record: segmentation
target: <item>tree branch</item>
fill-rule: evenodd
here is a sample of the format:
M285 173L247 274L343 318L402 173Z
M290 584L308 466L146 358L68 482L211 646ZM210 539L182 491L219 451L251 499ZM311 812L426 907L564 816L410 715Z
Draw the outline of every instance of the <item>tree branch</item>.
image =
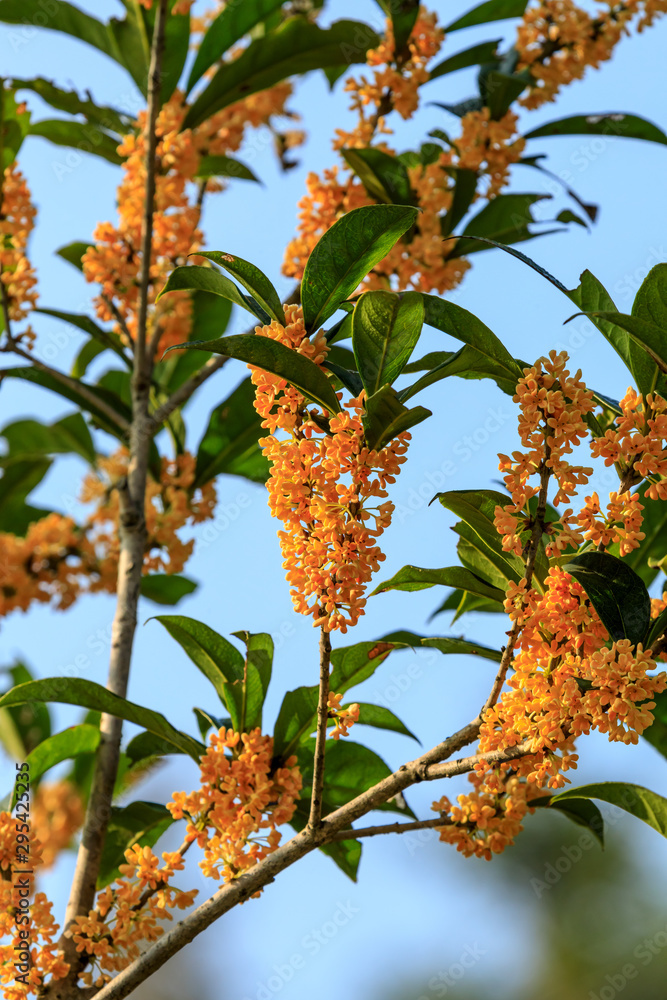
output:
M146 162L146 178L143 253L143 267L139 318L132 383L133 416L130 431L130 453L127 477L118 486L120 503L119 536L120 543L116 610L113 623L107 688L115 694L126 696L130 668L146 542L145 495L150 444L152 439L148 409L151 373L146 371L145 346L149 272L152 247L152 226L155 185L155 128L160 96L161 55L163 51L167 0L159 0L152 43L146 147L152 151ZM97 877L118 767L123 720L103 713L100 724L101 737L78 856L60 944L71 969L65 980L56 981L50 995L56 998L74 989L80 966L74 943L66 934L76 916L88 914L94 903Z
M409 822L398 822L382 826L375 826L357 829L352 828L340 831L331 837L329 842L336 842L392 833L400 834L417 830L439 828L450 824L445 823L441 817L432 819Z
M320 660L319 693L318 702L316 739L310 813L308 827L312 830L317 830L321 824L325 761L325 749L328 719L328 705L331 647L330 633L322 625L319 644Z
M153 435L158 433L164 423L176 409L185 404L199 387L226 364L229 358L221 354L210 359L195 373L180 386L151 416L151 431Z

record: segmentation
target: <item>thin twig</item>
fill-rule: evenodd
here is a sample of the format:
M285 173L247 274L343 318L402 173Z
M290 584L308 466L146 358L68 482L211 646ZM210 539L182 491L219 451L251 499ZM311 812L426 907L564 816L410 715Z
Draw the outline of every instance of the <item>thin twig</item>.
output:
M225 356L219 355L210 359L194 374L181 385L151 416L152 433L156 434L174 411L187 402L199 387L226 364L229 358Z
M452 824L445 823L442 818L434 818L434 819L405 822L398 822L381 826L375 826L357 829L349 829L340 831L331 837L328 842L342 841L393 833L400 834L423 829L438 828Z
M330 634L322 624L320 635L319 651L320 657L319 690L317 717L317 726L310 813L308 827L313 830L318 829L321 823L325 764L325 753L328 719L328 704L331 649Z

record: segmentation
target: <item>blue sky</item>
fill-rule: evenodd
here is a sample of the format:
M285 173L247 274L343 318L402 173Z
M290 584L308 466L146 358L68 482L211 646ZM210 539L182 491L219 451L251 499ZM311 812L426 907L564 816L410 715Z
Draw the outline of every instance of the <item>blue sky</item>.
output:
M507 900L485 875L484 863L464 859L432 837L378 839L365 847L359 884L353 885L323 856L308 857L256 900L235 911L193 945L202 978L200 996L255 1000L264 990L291 1000L313 994L332 1000L343 987L349 1000L385 995L399 980L424 982L471 947L483 952L473 974L481 983L502 982L507 998L525 972L525 943L535 932L532 915L533 890L526 884ZM664 183L667 147L614 138L564 137L531 141L529 153L548 152L550 168L602 211L592 233L579 229L533 241L523 248L571 288L586 267L601 279L624 311L651 265L667 259ZM275 533L262 487L229 477L218 482L220 509L215 532L201 533L186 572L202 584L178 609L226 634L241 628L272 633L278 647L265 719L273 719L284 690L316 680L316 632L292 611ZM453 519L429 499L438 489L490 487L498 476L496 453L513 447L516 407L491 384L451 379L427 390L418 401L435 415L415 431L408 464L391 494L398 510L383 545L387 558L381 579L405 565L444 566L454 562ZM239 182L208 203L204 223L208 248L230 251L257 263L285 293L292 285L279 274L283 248L292 234L306 174L334 163L329 139L350 118L340 85L332 96L318 73L298 84L290 105L300 112L309 137L298 168L282 175L262 135L239 154L265 182L262 187ZM627 375L611 349L583 318L563 327L573 310L564 296L513 258L495 251L474 255L474 267L452 298L481 317L516 355L530 361L552 348L566 348L590 385L618 399L627 386ZM41 305L77 312L89 310L90 288L53 250L75 239L88 239L98 219L113 218L118 169L87 155L76 157L35 137L26 143L20 156L40 213L30 252L39 272ZM491 664L422 652L395 654L359 692L360 699L387 703L429 747L474 715L491 682ZM2 662L21 656L39 676L72 673L104 684L114 601L103 595L83 599L64 615L42 606L7 619L0 635ZM665 107L667 23L621 42L611 63L564 91L558 103L522 116L525 130L567 114L624 111L642 114L667 130ZM140 106L138 94L118 67L70 39L29 28L2 27L0 53L5 76L42 76L92 92L96 99L135 112ZM208 685L156 622L139 627L129 697L163 711L175 725L194 731L191 704L213 709ZM648 744L631 749L594 737L582 742L578 782L608 779L635 780L665 794L664 762ZM397 627L448 635L447 618L426 621L443 594L433 591L373 597L357 630L336 644L374 638ZM427 101L455 102L473 94L474 73L468 70L427 85L423 107L412 122L395 126L398 148L409 148L435 126L455 128L455 121ZM70 410L55 397L10 383L0 393L1 422L36 414L52 420ZM189 447L195 448L211 409L245 375L240 365L230 365L207 384L189 411ZM37 318L38 352L66 370L80 342L72 329L43 316ZM58 462L34 499L65 511L76 492L83 466L69 457ZM178 761L153 777L141 795L165 800L175 788L191 789L198 776L189 764ZM667 845L646 827L622 819L610 831L631 829L635 850L665 871ZM405 737L371 731L362 737L394 767L416 753ZM480 40L513 36L511 21L452 35L442 52L447 56ZM453 631L490 643L502 641L502 624L490 617L456 624ZM377 25L377 7L369 0L333 0L328 15L367 18ZM552 193L538 172L516 168L511 190ZM67 855L49 880L48 889L62 904L73 863ZM445 789L415 788L407 798L421 816ZM104 0L79 4L99 17L118 13L120 4ZM433 4L445 23L466 9L467 3ZM423 351L449 347L449 338L428 330ZM76 711L58 707L55 717L65 726L75 719ZM546 218L565 204L559 195L543 209ZM247 322L237 314L228 330L241 333ZM294 954L302 959L291 977L285 970ZM45 117L54 116L31 97L30 104ZM140 621L157 612L145 601ZM655 876L656 893L665 889L665 876ZM564 843L574 834L563 824ZM597 485L613 488L603 474ZM195 868L191 878L205 891Z

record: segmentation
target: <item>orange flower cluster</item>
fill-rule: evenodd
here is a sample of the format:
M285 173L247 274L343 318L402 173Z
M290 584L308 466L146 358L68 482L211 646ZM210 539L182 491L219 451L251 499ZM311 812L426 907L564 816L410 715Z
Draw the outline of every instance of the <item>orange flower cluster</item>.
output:
M577 521L581 527L583 539L593 541L600 551L617 542L621 558L637 547L645 536L641 530L643 519L642 512L644 508L638 494L610 492L606 515L602 512L597 492L585 498L585 505L577 516Z
M31 825L41 845L42 866L47 869L54 864L61 851L69 846L75 833L82 827L84 816L84 805L80 794L74 783L63 780L51 783L41 782L35 792L31 806Z
M572 377L566 367L568 354L551 351L549 358L541 358L534 367L525 369L523 377L519 380L514 401L520 404L519 433L525 452L515 451L512 456L500 455L500 469L512 498L512 504L496 508L495 517L496 528L503 536L503 549L522 555L532 520L528 505L540 492L540 478L544 473L557 481L559 487L552 501L555 506L569 501L579 485L587 483L593 469L570 464L565 457L589 434L584 418L595 409L592 393L581 380L581 371ZM573 528L575 521L572 509L567 508L558 522L550 523L546 529L551 541L547 551L552 554L573 543L579 544L583 539ZM531 477L538 477L537 485L528 484Z
M358 721L360 712L360 706L356 703L350 705L346 708L341 708L340 705L343 695L330 692L328 698L328 718L334 720L335 726L331 734L332 738L337 741L342 736L347 736L350 728Z
M305 398L283 379L250 366L256 390L255 407L270 435L259 442L271 464L271 475L267 483L271 513L282 521L286 530L278 532L293 603L299 613L314 616L314 624L344 632L363 615L365 587L385 557L376 542L391 519L393 504L385 501L372 508L366 505L369 499L384 499L404 460L410 436L404 432L378 452L367 449L362 423L363 397L344 403L348 412L322 416L329 423L325 432L316 413L308 411ZM328 347L321 331L310 341L306 334L300 306L287 305L285 327L278 322L256 329L256 334L277 340L321 365ZM286 437L276 437L276 429L285 432Z
M161 333L157 354L188 339L191 321L191 298L188 292L176 292L153 304L173 267L185 263L188 254L200 248L202 236L199 226L203 191L222 190L216 180L199 180L199 194L194 184L203 156L220 156L238 149L249 129L271 124L273 115L295 117L284 109L292 90L290 83L282 83L218 112L194 130L181 128L187 111L182 92L177 91L162 108L157 119L156 184L149 294L151 334L157 323ZM145 194L146 112L141 112L137 124L138 132L127 135L117 150L125 159L123 166L124 177L118 189L119 224L101 223L94 232L95 245L86 250L82 262L86 279L102 286L96 302L97 314L102 320L119 322L118 332L125 340L136 337L140 277L143 265L141 250Z
M161 922L172 919L172 910L191 907L198 890L183 891L169 884L176 872L183 870L184 864L181 852L164 852L162 866L150 847L137 844L125 852L127 863L120 866L121 877L101 891L96 900L96 908L86 916L76 917L72 927L66 935L74 940L76 950L87 959L86 969L79 977L84 986L102 986L111 979L111 975L124 969L141 954L143 943L156 941L164 932Z
M0 262L1 278L6 290L10 318L17 321L24 318L35 308L37 299L36 285L38 280L26 254L27 241L34 226L36 212L27 183L16 162L5 168L1 188L0 235ZM35 338L28 336L28 342Z
M201 759L201 788L190 793L174 793L172 802L167 805L175 819L187 818L186 842L196 842L205 851L200 866L205 876L228 881L252 867L275 850L280 843L281 835L277 828L292 818L302 785L301 775L294 756L278 768L272 764L273 737L262 735L259 729L242 734L223 728L209 737L210 745Z
M591 444L591 450L594 457L603 457L607 466L617 464L624 474L631 470L650 481L645 495L654 500L667 500L667 401L657 394L650 394L644 397L630 387L620 403L622 414L615 419L616 427L608 429L603 437L594 440Z
M629 23L639 14L638 30L652 23L655 17L667 11L667 3L663 0L627 0L619 3L613 3L593 16L570 0L539 0L538 4L527 9L517 32L516 48L519 54L519 70L528 68L535 81L528 95L520 99L520 103L527 108L536 108L547 102L554 100L561 87L583 77L588 67L599 68L600 64L610 58L616 45L628 30Z
M452 167L478 171L487 181L484 195L493 198L507 184L510 165L520 159L525 143L516 134L517 117L510 111L499 121L491 121L488 109L463 116L461 136L451 150L443 151L435 162L408 166L407 172L417 203L422 210L409 243L399 242L365 280L364 287L410 289L443 293L457 287L470 265L466 260L448 257L455 244L442 242L441 218L451 208L454 186ZM406 120L417 110L420 86L428 79L427 62L438 52L444 36L433 15L420 8L420 14L408 43L409 59L395 53L391 22L387 23L385 38L381 45L368 53L367 62L374 70L371 82L365 76L347 81L346 90L353 94L352 107L359 115L358 125L351 131L336 130L334 149L365 147L370 145L375 135L391 134L386 122L387 113L395 109ZM310 252L323 234L343 215L355 208L375 202L348 168L342 176L335 166L320 177L312 172L307 179L307 195L299 202L299 231L287 247L283 268L284 274L301 279ZM396 153L383 141L375 147L390 156Z
M55 603L60 610L68 608L81 593L114 592L116 585L119 545L118 535L119 501L113 486L127 471L127 451L122 449L113 455L99 460L98 469L85 478L80 499L86 503L95 503L95 509L84 526L77 525L72 518L54 512L32 523L24 538L0 532L0 617L18 609L25 611L34 603ZM186 525L199 523L213 517L216 495L213 482L194 492L195 459L188 452L171 461L163 457L160 483L150 478L147 485L145 513L149 539L144 561L144 572L180 573L192 552L194 541L183 542L177 533Z

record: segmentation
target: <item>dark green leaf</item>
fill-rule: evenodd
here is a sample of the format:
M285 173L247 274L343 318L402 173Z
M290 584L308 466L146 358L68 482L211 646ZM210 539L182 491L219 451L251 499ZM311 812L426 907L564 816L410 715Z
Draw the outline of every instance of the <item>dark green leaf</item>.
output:
M577 580L583 588L613 641L628 638L634 645L644 640L650 621L650 599L643 581L625 562L607 553L599 552L585 552L572 558L561 568Z
M420 293L408 292L401 296L396 293L387 291L371 291L363 293L356 304L353 315L352 343L357 367L368 397L370 397L385 385L391 385L401 373L419 339L424 319L424 306Z
M5 426L0 433L6 439L8 452L6 456L0 460L1 465L25 456L33 458L61 453L74 453L79 455L93 466L96 460L96 452L88 427L80 413L73 413L50 425L34 420L20 420Z
M476 171L459 168L456 172L454 189L451 206L441 221L441 232L443 237L450 235L469 209L477 190L478 175Z
M201 158L196 176L204 178L221 176L252 181L260 184L259 179L249 167L241 162L227 155L218 155L214 156L205 156Z
M489 238L478 236L474 237L470 236L469 239L484 243L490 246L503 250L507 253L515 257L534 270L565 294L569 294L568 291L562 283L542 267L525 254L513 247ZM546 235L546 233L541 233L538 235Z
M522 374L521 366L511 358L506 364L471 346L466 345L457 352L434 352L431 357L435 360L441 359L435 366L412 385L402 390L399 394L401 401L405 402L423 389L445 378L453 376L470 379L492 378L503 392L511 396L515 395L517 382Z
M89 243L82 241L75 241L58 249L55 253L82 272L83 268L82 258L84 254L90 247Z
M214 294L241 306L259 319L261 323L270 322L270 318L253 298L241 292L237 285L216 269L199 265L177 266L169 277L166 284L157 297L156 302L166 293L179 290L202 291Z
M241 710L241 731L248 732L257 727L261 728L263 707L271 677L274 648L273 639L266 633L253 633L243 630L232 634L246 644L246 655L244 668L243 695Z
M531 234L527 227L535 221L531 209L534 204L548 196L536 194L511 194L498 195L468 222L461 237L457 242L451 256L458 257L483 250L479 242L464 238L468 236L482 237L488 240L506 243L519 242Z
M603 801L623 810L642 820L658 832L667 837L667 799L639 785L623 782L602 782L571 788L552 797L557 803L580 799L595 799Z
M366 441L370 450L380 450L395 437L420 423L432 415L432 412L420 406L411 408L404 407L395 390L389 385L384 385L366 401L366 413L363 419L363 423Z
M125 752L132 766L142 765L153 758L182 753L183 752L168 741L163 739L148 731L144 731L136 735L127 745Z
M360 710L359 714L358 723L385 730L396 732L416 740L419 744L419 740L395 714L385 707L361 702L359 705Z
M389 204L406 205L416 205L416 196L411 187L407 169L399 158L376 148L375 147L340 149L341 154L351 168L360 179L369 195L377 201Z
M119 877L119 865L126 863L125 852L137 844L141 847L152 847L173 822L171 814L163 804L142 801L138 801L124 807L112 807L111 817L104 839L104 844L97 883L98 891Z
M239 257L221 251L202 252L197 255L209 259L233 275L246 289L267 313L273 319L284 325L285 321L284 309L275 288L263 272L253 264Z
M487 1L475 7L449 25L445 27L446 34L472 26L522 16L526 6L526 0L485 0Z
M352 396L358 397L363 390L363 384L357 371L344 368L327 360L323 362L323 366L334 375L340 384L349 391Z
M635 342L640 345L658 367L661 372L667 373L667 347L665 343L664 328L650 321L637 316L624 314L616 312L601 312L596 315L601 320L614 325L626 331Z
M502 598L500 596L495 600L486 599L460 589L453 589L431 615L429 620L446 611L454 612L451 622L452 624L465 614L471 612L498 614L504 612L504 592L500 591Z
M28 754L26 761L30 767L30 781L37 781L46 771L65 760L74 758L83 753L92 753L96 750L99 743L101 734L98 726L87 724L81 724L69 728L45 739Z
M413 224L419 212L415 208L390 205L375 205L355 209L342 217L324 234L312 251L305 268L301 291L304 320L307 331L313 333L330 317L347 297L352 294L368 272L386 256L398 240Z
M429 81L446 74L472 66L494 61L496 57L496 50L501 38L491 41L477 44L445 59L429 70Z
M484 76L483 95L485 102L489 109L491 119L496 121L502 118L507 112L511 105L528 86L532 78L527 70L522 74L512 75L493 70Z
M340 65L342 60L349 63L365 61L366 51L379 43L378 35L369 27L361 22L340 20L324 30L301 16L290 17L276 29L255 40L235 59L225 63L219 68L206 88L194 102L185 119L183 128L193 128L221 109L262 90L269 88L291 76L326 67Z
M29 24L42 25L48 29L74 36L84 42L97 48L112 58L117 59L117 52L105 25L101 22L64 0L58 0L46 16L44 8L43 0L0 0L0 21L13 24Z
M37 746L51 735L51 727L50 714L46 705L38 701L31 701L14 706L0 709L0 734L6 729L4 723L9 720L11 730L19 742L18 755L14 754L17 760L22 759ZM12 687L32 680L32 675L23 663L17 662L11 667L2 669L2 674L8 674L11 679ZM0 735L3 743L6 741Z
M72 704L110 714L138 725L169 741L197 761L205 748L188 735L176 729L159 713L126 700L96 683L79 678L53 677L19 684L0 698L0 708L24 704L36 701Z
M191 594L197 589L198 584L189 578L175 574L153 574L141 577L141 595L158 604L172 606L178 604L182 598Z
M642 737L656 749L662 756L667 757L667 691L664 691L654 697L655 703L655 707L653 710L654 720L652 724L642 733Z
M391 19L396 53L401 54L405 48L415 25L419 12L419 0L378 0L379 5Z
M445 655L476 655L499 663L503 657L501 652L478 643L455 637L437 637L423 636L405 631L400 631L387 634L383 639L388 642L403 642L414 648L428 647L436 649Z
M524 136L525 139L551 136L572 135L604 135L631 138L667 144L667 135L654 124L638 116L627 113L609 113L605 114L576 115L541 125Z
M73 115L78 114L82 115L91 123L101 127L107 132L112 131L121 136L132 129L133 123L131 116L125 114L113 108L96 104L89 96L85 99L80 97L76 91L59 88L53 81L38 77L33 79L11 79L11 85L18 90L29 90L35 93L53 108Z
M243 694L244 662L241 653L227 640L205 624L188 617L172 615L168 616L162 615L155 618L181 646L191 660L213 685L220 699L232 718L235 731L242 731L241 725Z
M131 363L125 352L122 342L116 332L104 330L89 317L83 314L76 314L48 308L39 308L34 311L59 319L76 327L81 330L100 344L102 349L108 348L114 351L124 362L130 368ZM73 370L72 374L77 378L86 371Z
M238 475L256 482L265 482L269 474L269 464L257 442L267 433L262 427L262 419L253 407L254 387L250 378L246 378L231 395L212 411L206 430L198 446L194 488L201 487L221 474Z
M477 596L496 601L504 601L504 592L489 585L469 571L459 566L437 569L429 569L408 565L403 568L389 580L377 585L371 596L393 590L407 591L411 592L426 589L436 585L442 585L465 590Z
M111 135L94 125L71 120L54 119L31 123L29 134L43 138L57 145L74 148L84 152L99 156L116 165L122 164L123 159L117 151L118 137Z
M268 337L252 335L239 335L215 340L177 345L168 350L185 349L193 349L206 351L231 357L270 372L295 386L304 395L330 412L340 412L340 406L332 384L322 370L312 361L303 355Z
M623 557L623 562L636 572L640 576L647 587L654 581L659 572L658 563L664 559L666 554L665 540L667 536L667 504L661 499L652 500L646 496L646 491L649 487L649 483L643 483L637 491L643 508L642 532L646 535L640 542L638 547ZM618 546L613 546L609 548L613 555L619 555Z
M191 90L209 68L219 61L226 52L253 28L276 10L281 7L283 0L242 0L244 2L227 4L212 22L202 40L188 79L187 92Z
M31 523L45 516L48 511L30 506L26 501L27 497L41 482L51 466L49 459L23 459L18 458L5 466L0 477L0 531L21 536L25 535Z
M546 796L539 799L533 799L530 803L531 808L545 807L557 810L575 823L588 828L604 848L604 821L600 810L589 799L571 799L560 802L557 796Z

